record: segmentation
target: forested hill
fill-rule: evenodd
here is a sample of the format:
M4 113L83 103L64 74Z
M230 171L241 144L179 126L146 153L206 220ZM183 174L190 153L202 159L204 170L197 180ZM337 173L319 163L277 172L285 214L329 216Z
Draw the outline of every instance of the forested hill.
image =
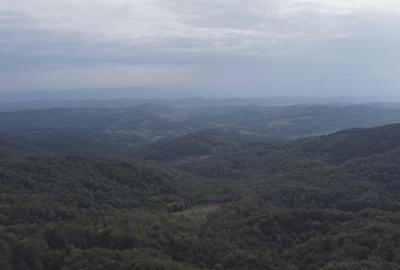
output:
M229 153L220 153L203 160L181 165L181 168L202 175L213 177L242 178L247 178L253 175L284 170L289 166L294 167L298 166L299 159L304 162L312 160L334 165L339 165L357 158L389 155L395 153L399 149L400 143L400 123L386 126L366 129L351 129L338 132L334 134L300 139L284 144L277 144L255 143L245 146L243 144L240 150Z
M32 157L21 156L14 150L30 146L16 136L6 135L0 149L0 269L11 270L85 270L110 269L125 270L226 269L317 270L380 269L395 270L400 269L400 135L400 124L368 129L351 129L324 136L301 139L282 144L259 142L240 134L209 130L182 137L182 141L173 139L152 144L152 155L165 154L179 155L207 154L203 158L184 163L172 163L185 172L152 162L122 158L76 157L61 155L50 158L40 154ZM200 150L190 147L199 140ZM172 149L175 144L181 144L184 149Z
M134 154L146 159L150 159L170 163L184 163L189 162L194 159L203 159L223 153L227 154L237 151L249 145L271 141L265 136L246 135L234 130L226 129L208 129L194 132L175 138L169 138L146 144L139 148Z
M30 269L79 269L74 260L80 261L79 256L88 256L93 251L94 261L86 265L92 269L123 269L107 266L110 262L104 261L113 249L116 260L126 252L126 261L138 256L144 265L172 265L170 269L181 266L163 257L156 247L156 240L150 240L146 234L158 233L156 227L161 217L200 204L208 203L209 197L200 180L181 172L152 163L136 160L62 157L45 158L39 157L25 158L2 152L0 156L0 269ZM141 248L130 252L116 251L131 249L137 246ZM64 260L69 253L68 262Z
M71 217L83 210L93 213L113 208L124 209L143 208L166 209L167 205L177 204L188 207L199 202L201 193L200 186L200 180L178 171L155 164L142 161L122 159L105 159L65 157L55 158L23 158L7 155L3 155L0 160L1 189L3 193L2 203L9 204L15 203L15 207L22 207L17 211L13 210L4 217L12 224L21 218L28 219L28 215L32 215L30 222L40 222L43 213L35 210L35 205L47 206L46 214L57 220L63 219L57 213Z
M245 196L240 200L228 206L212 223L220 234L226 233L224 228L229 228L229 235L235 235L235 243L239 249L250 253L255 256L253 269L264 269L268 264L258 252L262 250L285 264L277 264L270 269L332 269L336 270L351 269L400 269L400 258L396 255L400 247L400 195L400 150L400 124L371 129L353 129L326 136L299 140L282 146L271 148L252 146L237 152L201 161L199 167L191 168L194 172L217 178L223 178L240 185L240 189ZM239 264L238 258L231 266Z
M311 155L315 155L324 156L335 162L344 162L350 159L360 157L364 157L378 154L382 154L394 150L400 146L400 124L387 125L389 126L366 129L352 129L339 132L331 135L314 138L306 139L293 143L292 147L299 153L307 153Z

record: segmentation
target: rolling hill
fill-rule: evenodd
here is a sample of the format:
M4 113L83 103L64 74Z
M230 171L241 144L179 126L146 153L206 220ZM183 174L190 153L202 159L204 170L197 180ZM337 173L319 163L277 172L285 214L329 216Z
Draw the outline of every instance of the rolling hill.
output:
M146 145L150 145L157 141L155 148L166 148L175 144L178 152L186 147L178 145L188 143L191 137L195 138L201 136L205 139L198 138L199 145L191 144L197 152L206 152L204 144L218 144L228 138L228 141L237 140L235 136L264 138L271 142L279 142L291 140L303 137L322 135L349 128L365 128L395 123L400 121L400 111L397 107L391 108L369 105L332 106L312 105L280 107L234 106L217 107L213 106L205 107L193 107L175 108L159 105L146 104L128 108L117 109L95 108L32 110L9 112L0 112L0 132L5 135L16 136L23 140L37 144L48 152L73 155L122 156L134 155ZM220 136L205 134L209 130L218 130L225 133ZM32 152L27 148L28 155ZM211 143L210 139L216 141Z
M310 270L379 269L396 270L400 268L400 192L400 125L394 124L381 127L345 130L328 135L303 138L283 143L269 143L270 138L244 134L242 130L233 131L229 128L209 129L142 143L138 148L138 156L161 161L165 164L114 156L105 157L86 149L96 149L82 139L76 147L82 151L76 155L58 150L68 148L66 141L58 139L63 132L48 133L49 138L44 140L20 131L21 135L3 134L0 139L0 268L45 270L62 269L171 269L236 269ZM51 140L57 141L54 149L49 148ZM92 137L83 137L93 143Z

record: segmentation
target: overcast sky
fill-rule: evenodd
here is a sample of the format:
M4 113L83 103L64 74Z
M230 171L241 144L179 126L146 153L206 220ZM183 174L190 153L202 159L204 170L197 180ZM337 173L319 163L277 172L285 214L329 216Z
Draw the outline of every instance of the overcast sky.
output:
M131 89L132 93L141 89L163 96L204 96L257 97L286 96L354 96L400 97L400 0L0 0L0 93L13 93L35 91L56 91L80 89L113 88Z

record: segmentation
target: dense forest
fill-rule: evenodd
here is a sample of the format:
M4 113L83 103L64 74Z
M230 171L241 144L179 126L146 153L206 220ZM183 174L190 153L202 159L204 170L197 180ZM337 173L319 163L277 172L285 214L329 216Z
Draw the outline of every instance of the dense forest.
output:
M365 106L353 106L342 108L323 106L265 107L250 106L177 109L158 105L141 105L125 109L61 109L9 112L0 113L0 264L1 270L101 270L226 269L317 270L400 269L400 124L382 125L400 121L400 110Z

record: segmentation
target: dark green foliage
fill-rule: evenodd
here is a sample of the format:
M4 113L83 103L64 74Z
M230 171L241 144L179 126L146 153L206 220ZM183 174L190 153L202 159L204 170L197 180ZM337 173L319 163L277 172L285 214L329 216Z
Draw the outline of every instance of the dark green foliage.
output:
M129 209L140 207L165 207L164 204L179 202L190 205L198 199L199 185L198 181L189 176L171 169L163 168L155 164L127 160L109 159L87 159L70 157L66 158L15 158L10 157L0 159L0 185L2 192L0 200L6 203L14 202L12 211L3 210L2 222L12 223L22 217L29 222L38 222L42 219L46 220L63 218L76 217L79 211L100 211L112 208ZM47 204L46 208L31 211L33 206Z
M246 146L265 141L267 138L260 136L253 136L245 135L235 131L218 129L212 129L195 132L176 138L161 140L151 144L146 145L139 151L135 153L143 158L156 160L170 163L181 164L189 163L195 160L202 160L205 158L223 153L230 153L235 152Z
M154 159L163 160L197 157L201 158L174 164L189 173L152 163L126 158L99 158L87 150L81 150L91 157L44 157L45 150L36 145L39 154L34 157L22 157L14 154L20 149L32 146L15 136L5 136L0 159L0 269L11 270L79 270L90 269L145 270L226 269L317 270L400 269L400 125L379 128L350 130L327 136L303 139L285 144L269 144L257 141L240 133L228 134L224 131L209 130L184 136L179 139L168 139L145 145L152 151L143 153ZM50 138L57 142L59 132ZM212 178L198 178L187 173Z

